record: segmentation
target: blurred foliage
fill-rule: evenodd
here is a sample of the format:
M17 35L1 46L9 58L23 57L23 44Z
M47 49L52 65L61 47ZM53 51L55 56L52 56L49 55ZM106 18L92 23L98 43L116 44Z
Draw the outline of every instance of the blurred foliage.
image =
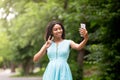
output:
M120 35L118 29L120 17L120 5L119 7L120 2L117 0L105 0L107 1L101 0L102 1L96 0L91 0L93 1L89 1L89 5L94 8L96 8L96 10L93 9L96 14L92 14L96 16L96 20L92 19L91 23L90 21L91 30L95 30L90 33L89 36L89 40L90 46L87 46L87 48L92 54L87 55L89 61L93 61L94 60L98 62L99 62L99 66L101 70L101 74L100 72L101 77L100 80L119 80L120 78L118 74L119 74L118 65L119 67L120 62L120 58L119 52L120 52L119 48L118 48L120 44L119 43Z
M0 66L2 62L2 61L6 60L10 62L14 62L17 66L21 63L23 68L24 74L28 68L28 65L32 70L32 66L33 64L32 59L34 55L41 47L44 43L44 35L46 27L49 21L53 20L54 19L58 19L63 22L66 32L66 37L67 39L71 39L78 43L83 39L79 36L79 31L80 23L85 23L89 34L89 40L85 48L86 51L88 51L84 57L85 63L90 64L99 64L99 67L101 70L100 76L101 80L118 80L120 79L119 74L120 55L119 56L120 50L119 51L120 39L119 26L120 16L120 4L119 0L75 0L77 1L69 0L19 0L21 1L15 0L1 0L0 3L0 56ZM71 68L74 80L78 80L83 76L81 75L80 77L80 70L76 57L78 56L77 51L71 50L70 56L69 61L68 59ZM48 60L47 56L45 56L39 62L42 67L46 67Z

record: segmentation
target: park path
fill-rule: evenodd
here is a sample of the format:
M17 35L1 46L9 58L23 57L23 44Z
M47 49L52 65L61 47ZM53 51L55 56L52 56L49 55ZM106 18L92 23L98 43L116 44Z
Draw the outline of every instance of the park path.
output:
M42 78L40 77L9 77L16 74L17 73L11 73L9 69L5 69L7 70L0 70L0 80L42 80Z

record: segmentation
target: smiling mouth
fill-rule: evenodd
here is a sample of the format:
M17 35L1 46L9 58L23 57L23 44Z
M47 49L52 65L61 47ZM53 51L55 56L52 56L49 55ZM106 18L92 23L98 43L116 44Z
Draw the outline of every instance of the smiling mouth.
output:
M58 35L62 35L62 33L58 33Z

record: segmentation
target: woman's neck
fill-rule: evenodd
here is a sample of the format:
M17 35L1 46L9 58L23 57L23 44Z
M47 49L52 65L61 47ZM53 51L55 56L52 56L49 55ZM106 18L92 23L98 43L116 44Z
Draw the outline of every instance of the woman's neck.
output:
M62 41L64 39L60 38L54 38L54 42L58 43Z

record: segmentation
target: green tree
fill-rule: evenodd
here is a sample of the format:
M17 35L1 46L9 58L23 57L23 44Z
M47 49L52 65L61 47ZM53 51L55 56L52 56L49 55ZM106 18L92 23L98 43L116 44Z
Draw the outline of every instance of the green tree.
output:
M12 58L12 62L17 61L17 63L21 63L24 75L25 74L29 74L30 68L30 67L32 68L31 64L32 66L33 64L32 59L34 55L39 49L42 45L44 41L43 42L44 33L46 25L49 21L49 20L56 19L58 17L57 14L58 13L60 14L62 10L62 9L57 10L59 6L53 1L49 1L49 0L47 2L41 1L36 2L36 0L35 1L31 0L23 1L25 0L17 1L11 0L9 1L3 1L1 6L3 7L6 12L5 13L9 12L8 13L8 14L12 12L9 11L10 8L14 10L15 18L7 22L7 16L4 18L6 21L8 25L6 25L6 30L7 28L10 33L10 42L12 43L11 47L15 46L14 47L14 50L12 51L14 58ZM10 4L7 6L5 5ZM7 8L8 6L9 8ZM54 11L54 15L53 13Z
M98 1L94 0L90 1L88 0L89 5L87 10L90 10L90 19L89 17L90 23L89 21L90 29L90 40L89 42L90 46L88 46L88 49L92 54L91 53L89 57L88 55L89 60L94 60L100 63L101 73L101 80L119 80L120 78L118 75L119 73L118 67L120 62L119 63L120 59L119 50L118 48L120 44L120 35L118 29L120 17L120 8L119 4L120 4L118 0L106 0L108 1L100 0L102 1L96 0ZM94 56L95 55L97 56Z
M0 1L0 8L2 8L5 10L4 14L7 15L3 18L1 18L0 27L0 37L2 37L2 39L0 39L1 43L0 48L1 49L0 53L3 53L0 55L6 57L9 57L5 55L11 55L10 60L10 61L14 62L21 63L23 68L23 73L28 74L32 68L33 63L32 60L33 56L40 48L44 43L44 39L43 39L45 31L46 24L50 21L54 19L58 19L62 21L64 25L66 32L66 37L67 39L71 39L78 43L82 40L82 39L79 34L78 30L80 25L80 23L86 23L88 32L89 32L89 41L87 46L82 50L78 52L73 50L71 52L69 60L70 65L73 75L73 79L76 80L82 79L83 75L81 72L83 61L79 64L82 57L80 56L84 56L84 57L88 62L95 61L95 62L100 64L100 68L102 69L101 74L102 75L101 79L104 80L114 80L119 79L118 75L120 71L118 69L120 59L119 50L120 39L118 38L120 37L118 29L120 16L120 9L119 4L120 4L118 0L106 0L108 1L100 0L75 0L77 1L69 0L60 0L62 1L54 0L23 0L18 1L14 0L3 0L5 1ZM41 64L45 65L48 58L44 57L40 62ZM10 13L13 13L15 17L14 18L9 20L8 15L9 17ZM86 55L89 51L90 54ZM84 54L85 52L85 56L80 54Z

